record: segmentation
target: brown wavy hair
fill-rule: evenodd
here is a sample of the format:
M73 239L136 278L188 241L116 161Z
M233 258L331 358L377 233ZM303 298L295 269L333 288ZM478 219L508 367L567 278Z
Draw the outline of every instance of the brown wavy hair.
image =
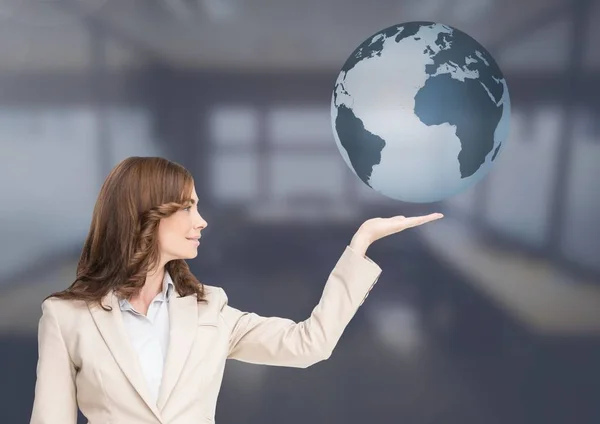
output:
M144 285L147 273L156 269L159 262L158 228L161 219L191 205L191 195L194 183L191 173L181 165L160 157L140 157L134 156L121 161L110 172L102 186L94 208L89 231L77 267L76 280L65 290L50 294L46 299L52 297L96 303L106 311L113 309L101 304L102 298L112 290L121 298L128 298L137 294ZM181 296L196 294L199 302L205 301L204 287L192 274L187 263L182 259L169 261L164 267L171 276L177 291Z

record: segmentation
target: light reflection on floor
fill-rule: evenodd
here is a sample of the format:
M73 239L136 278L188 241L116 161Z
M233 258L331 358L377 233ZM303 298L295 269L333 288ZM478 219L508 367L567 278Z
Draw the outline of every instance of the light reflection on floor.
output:
M420 325L419 316L415 307L411 306L408 302L396 301L378 301L371 304L366 308L366 315L374 332L382 345L396 353L402 354L406 359L420 354L424 335Z

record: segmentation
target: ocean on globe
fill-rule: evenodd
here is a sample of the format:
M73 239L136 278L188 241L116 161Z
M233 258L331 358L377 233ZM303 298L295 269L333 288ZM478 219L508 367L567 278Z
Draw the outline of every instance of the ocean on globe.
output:
M461 193L481 180L491 169L505 145L509 134L510 104L507 84L499 67L488 51L469 35L450 26L432 22L408 22L383 29L367 39L357 47L344 64L336 80L331 101L331 121L336 144L347 165L370 188L391 199L415 203L437 202Z

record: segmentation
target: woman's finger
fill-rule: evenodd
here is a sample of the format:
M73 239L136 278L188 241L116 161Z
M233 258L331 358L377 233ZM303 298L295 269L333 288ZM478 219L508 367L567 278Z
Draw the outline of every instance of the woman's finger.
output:
M403 229L419 226L432 221L442 218L444 214L438 213L432 213L432 214L421 216L405 218L401 219L399 223L400 227L405 228Z

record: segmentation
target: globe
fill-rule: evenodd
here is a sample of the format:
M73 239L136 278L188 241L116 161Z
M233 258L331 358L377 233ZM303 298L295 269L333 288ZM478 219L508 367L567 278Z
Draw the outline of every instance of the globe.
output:
M488 174L506 143L509 131L510 102L507 84L499 67L491 55L482 45L465 33L450 26L432 22L408 22L383 29L362 42L344 63L335 82L331 102L331 121L336 144L345 162L364 184L384 196L404 202L423 203L440 201L465 191Z

